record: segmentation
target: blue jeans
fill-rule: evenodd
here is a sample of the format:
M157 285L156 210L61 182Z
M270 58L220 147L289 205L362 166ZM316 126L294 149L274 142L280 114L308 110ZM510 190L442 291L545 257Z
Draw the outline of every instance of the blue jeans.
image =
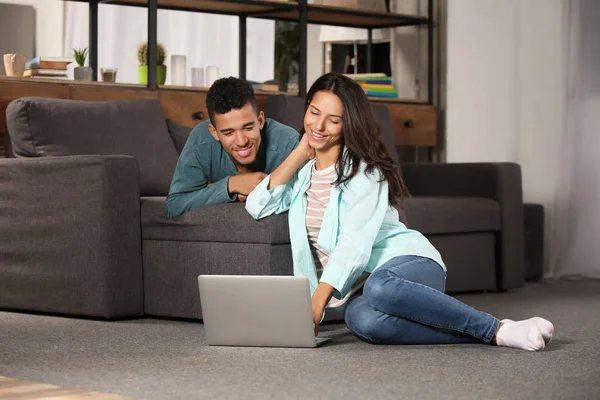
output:
M445 294L445 273L441 266L431 259L415 256L400 256L389 261L374 271L365 283L363 289L350 298L346 306L344 318L349 330L361 339L371 343L384 344L435 344L491 342L499 326L499 320L488 314L477 310Z

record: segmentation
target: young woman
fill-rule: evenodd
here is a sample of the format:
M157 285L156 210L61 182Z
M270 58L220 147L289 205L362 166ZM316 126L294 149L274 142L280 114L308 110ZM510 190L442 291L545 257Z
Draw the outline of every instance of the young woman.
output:
M402 207L402 197L407 194L398 166L394 163L379 139L379 127L366 95L359 85L343 75L330 73L318 78L307 95L303 134L300 144L276 170L262 181L247 198L246 209L256 219L288 211L294 274L308 277L311 289L313 318L316 335L326 307L346 306L344 318L349 330L359 338L372 343L393 344L431 344L483 342L535 351L543 349L552 338L553 326L549 321L537 317L522 321L502 320L472 308L444 294L446 269L439 253L421 233L408 228L399 221L398 209Z

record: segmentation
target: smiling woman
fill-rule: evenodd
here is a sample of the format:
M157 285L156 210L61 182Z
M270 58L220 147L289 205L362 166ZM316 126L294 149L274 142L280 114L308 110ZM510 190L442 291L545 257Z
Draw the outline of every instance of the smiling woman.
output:
M307 276L310 284L313 320L316 336L326 307L337 308L345 305L344 319L350 331L364 341L379 344L409 344L488 343L533 351L542 350L552 337L554 326L543 318L533 318L524 321L500 320L487 313L474 309L445 294L446 267L440 253L421 232L407 228L399 219L398 209L402 207L402 197L406 191L398 168L380 140L380 129L366 95L358 84L342 74L329 73L316 80L307 95L303 136L298 146L274 172L257 186L247 198L246 209L256 219L288 211L289 231L295 275Z
M304 130L308 135L309 145L314 148L316 152L321 153L316 168L322 170L327 166L333 164L339 155L342 137L342 123L343 105L337 96L327 91L318 91L314 96L305 115L304 124ZM327 160L324 165L320 165L320 160Z
M380 128L364 90L353 80L342 78L340 74L325 74L313 84L307 96L310 101L305 114L303 132L310 133L308 142L321 157L317 157L316 168L323 169L335 162L337 174L336 184L347 182L356 175L361 159L365 162L367 175L377 169L389 184L389 203L396 208L401 208L402 198L408 194L399 170L380 139ZM350 169L346 175L346 168ZM319 160L323 160L323 166Z

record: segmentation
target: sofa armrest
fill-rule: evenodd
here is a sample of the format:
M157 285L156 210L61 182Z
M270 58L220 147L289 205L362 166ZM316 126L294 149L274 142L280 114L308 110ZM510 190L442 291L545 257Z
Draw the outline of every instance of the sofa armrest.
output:
M108 156L83 155L78 156L0 159L0 308L102 317L140 316L143 312L143 288L141 254L139 171L137 160L129 156L112 155Z
M403 164L402 169L405 182L411 194L415 196L455 196L484 197L496 200L500 205L502 229L499 235L499 245L498 250L500 265L497 269L497 284L499 289L504 290L523 286L525 277L524 262L524 234L522 178L520 165L513 163L449 163L445 164Z

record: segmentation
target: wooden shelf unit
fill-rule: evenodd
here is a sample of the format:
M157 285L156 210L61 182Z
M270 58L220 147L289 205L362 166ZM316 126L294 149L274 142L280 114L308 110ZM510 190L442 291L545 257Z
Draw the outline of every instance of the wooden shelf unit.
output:
M127 84L116 84L96 82L83 82L60 79L11 78L0 76L0 157L4 157L4 135L6 127L6 108L11 101L21 97L43 97L93 101L141 99L146 98L156 98L160 100L167 118L186 126L192 127L209 117L206 108L206 88L192 88L162 87L158 90L152 90L143 85ZM396 145L415 146L436 146L436 110L434 106L422 103L411 104L390 99L372 99L378 103L386 105L390 111L393 124ZM267 98L278 93L264 92L256 92L257 102L261 108Z
M436 145L437 131L437 113L433 104L432 65L433 47L432 20L433 0L428 0L428 17L310 4L303 0L297 2L278 0L73 0L89 4L89 62L94 70L94 79L97 79L98 19L98 4L144 7L148 9L148 38L150 54L155 54L157 41L157 9L163 9L231 15L239 16L240 45L239 50L239 78L246 79L246 18L259 18L300 22L299 96L306 95L307 23L351 27L367 29L369 38L367 57L370 61L372 29L401 26L426 26L428 31L428 100L376 98L369 98L374 102L385 104L390 111L394 128L395 141L396 145L432 147ZM184 125L194 126L208 115L205 106L207 88L167 86L157 84L156 79L155 57L149 56L149 85L117 83L90 82L45 78L14 78L0 77L0 157L4 157L5 110L10 101L20 97L30 96L97 101L101 100L155 98L160 100L167 118ZM255 91L260 106L268 96L279 94L294 95L290 93Z
M157 10L163 9L231 15L239 16L239 78L246 79L246 18L258 18L300 22L299 96L304 96L307 91L307 23L368 29L367 56L367 72L371 72L372 56L372 29L405 26L426 26L428 34L428 104L432 104L433 92L432 84L433 30L433 0L428 0L428 17L331 6L316 4L308 4L306 0L291 1L277 0L74 0L90 4L89 39L89 62L94 71L95 80L97 75L98 23L98 4L106 4L142 7L148 9L148 32L149 54L155 54L157 41ZM149 56L149 88L158 89L156 78L155 57Z
M249 17L276 20L299 21L301 4L290 1L278 1L270 0L266 1L204 0L157 0L158 9L162 9L233 15L245 15ZM425 25L429 22L426 17L417 16L394 13L383 13L375 11L341 7L334 7L316 4L307 4L307 23L373 29L389 27L421 25ZM148 7L148 0L100 0L99 4L106 4ZM89 2L92 0L75 0Z

